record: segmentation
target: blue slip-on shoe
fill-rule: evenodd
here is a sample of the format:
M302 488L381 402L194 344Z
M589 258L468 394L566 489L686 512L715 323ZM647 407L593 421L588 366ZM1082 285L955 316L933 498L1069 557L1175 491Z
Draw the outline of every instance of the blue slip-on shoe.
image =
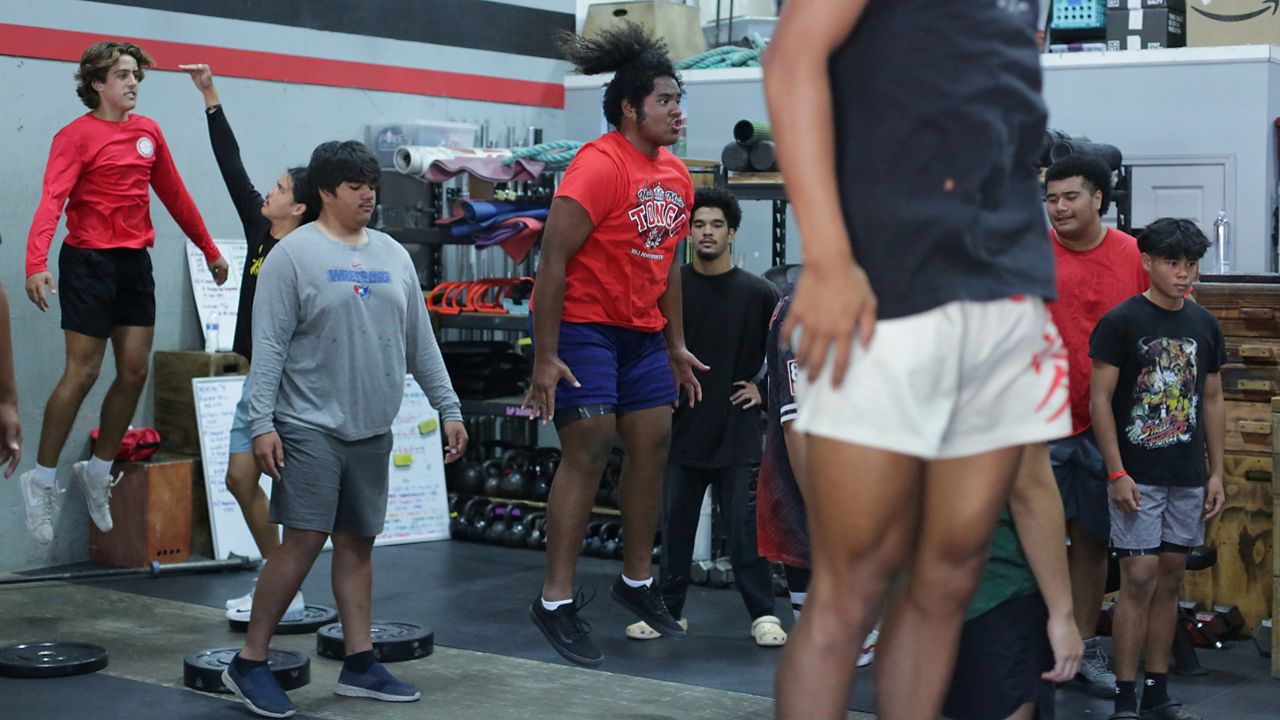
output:
M420 700L421 694L415 687L396 678L380 663L374 662L365 673L357 673L344 666L340 674L335 691L336 695L350 697L361 697L392 702L410 702Z
M267 664L257 665L246 673L240 673L233 662L222 672L222 681L251 711L260 716L274 718L286 718L295 715L295 708L285 692L281 687Z

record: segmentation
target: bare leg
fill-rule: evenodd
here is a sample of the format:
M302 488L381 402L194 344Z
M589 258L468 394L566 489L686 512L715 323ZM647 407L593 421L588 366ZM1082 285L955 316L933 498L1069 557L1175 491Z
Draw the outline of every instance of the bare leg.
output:
M920 460L910 457L815 436L806 436L806 506L812 546L812 577L803 613L789 637L775 681L777 716L785 720L816 720L846 717L849 691L864 638L877 621L892 579L911 549L918 518Z
M269 558L274 550L280 545L279 527L269 522L269 499L259 484L261 474L257 467L252 453L236 453L230 455L227 472L226 483L228 489L236 499L261 555L265 559Z
M66 363L64 372L47 401L42 426L37 456L37 461L40 465L52 468L57 466L60 453L65 443L78 411L86 396L98 378L106 348L106 340L85 335L72 331L64 331L66 343Z
M273 555L270 562L263 566L254 595L250 621L241 655L245 660L256 661L266 660L270 640L276 627L323 547L328 537L326 533L286 528L282 542Z
M1071 582L1073 606L1078 629L1082 637L1089 638L1095 636L1107 577L1108 553L1108 541L1085 532L1077 523L1068 523L1068 535L1071 541L1068 551L1068 568Z
M1147 615L1145 651L1145 668L1147 672L1167 673L1175 634L1177 629L1178 597L1188 557L1180 553L1160 553L1158 557L1158 565L1155 585Z
M120 326L113 328L111 341L116 364L116 376L107 392L100 412L99 437L93 454L100 459L109 460L114 458L136 410L138 400L146 382L154 331L154 326Z
M332 588L339 612L343 631L346 656L372 649L371 630L371 596L372 574L371 553L375 538L355 536L345 533L332 534L333 541L332 562Z
M624 575L634 580L644 580L652 575L652 553L662 495L662 484L670 440L671 424L671 407L662 406L619 416L617 423L618 430L622 437L626 454L622 471L620 494L624 538Z
M1118 681L1135 681L1140 655L1147 643L1148 614L1155 594L1160 558L1153 555L1120 558L1121 584L1116 605L1112 636L1115 673Z
M542 597L550 602L572 598L574 573L598 486L610 453L615 435L615 415L604 415L576 421L558 432L564 453L552 484L547 510L547 562Z
M938 716L952 671L965 611L985 565L988 546L999 513L1007 501L1023 448L1016 446L974 456L933 461L926 465L920 529L908 580L884 622L877 658L877 703L879 716L888 720L911 718L932 720Z

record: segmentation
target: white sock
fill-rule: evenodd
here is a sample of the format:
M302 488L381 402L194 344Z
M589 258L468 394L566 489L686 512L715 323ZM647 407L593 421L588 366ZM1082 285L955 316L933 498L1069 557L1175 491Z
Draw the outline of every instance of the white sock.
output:
M544 598L541 598L541 602L544 609L550 612L556 610L562 606L570 604L574 601L570 599L555 601L549 601Z
M807 599L807 592L791 592L789 595L792 608L795 619L799 619L803 606Z
M110 478L113 461L109 460L102 460L92 455L86 467L86 474L89 478L98 480Z
M630 579L623 573L621 577L625 584L629 587L634 588L647 587L651 586L653 581L652 576L640 581Z
M50 468L37 464L32 474L31 478L32 484L40 488L49 489L55 487L56 481L56 468Z

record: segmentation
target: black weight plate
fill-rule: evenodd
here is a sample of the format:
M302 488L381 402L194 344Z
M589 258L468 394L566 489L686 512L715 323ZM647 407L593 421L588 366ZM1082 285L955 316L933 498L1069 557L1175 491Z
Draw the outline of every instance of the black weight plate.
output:
M46 678L71 676L92 673L108 666L108 656L106 650L98 645L75 642L28 642L0 647L0 675L23 678Z
M434 635L431 630L409 623L387 622L375 622L370 625L375 658L382 663L407 661L429 656L434 650ZM345 656L344 637L341 624L335 623L320 628L316 634L318 655L341 661Z
M339 615L335 609L325 606L306 605L302 618L292 621L282 621L276 626L275 634L282 635L315 633L319 628L337 621ZM250 622L228 619L231 630L238 632L246 632Z
M230 664L239 648L223 648L207 650L187 655L184 659L183 681L186 686L199 691L217 693L231 693L222 680L222 673ZM284 690L296 689L307 685L310 680L310 658L297 651L270 649L268 655L268 663L277 681Z

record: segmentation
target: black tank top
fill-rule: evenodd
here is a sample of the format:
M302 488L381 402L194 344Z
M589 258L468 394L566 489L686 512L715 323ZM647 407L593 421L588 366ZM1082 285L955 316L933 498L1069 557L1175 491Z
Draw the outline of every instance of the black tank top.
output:
M1047 232L1036 166L1045 133L1046 111L1040 95L1041 72L1034 34L1037 3L1026 0L871 0L853 33L833 55L829 63L835 111L837 177L842 204L855 258L868 272L883 319L916 314L955 300L991 300L1022 294L1052 299L1055 290L1052 250Z

